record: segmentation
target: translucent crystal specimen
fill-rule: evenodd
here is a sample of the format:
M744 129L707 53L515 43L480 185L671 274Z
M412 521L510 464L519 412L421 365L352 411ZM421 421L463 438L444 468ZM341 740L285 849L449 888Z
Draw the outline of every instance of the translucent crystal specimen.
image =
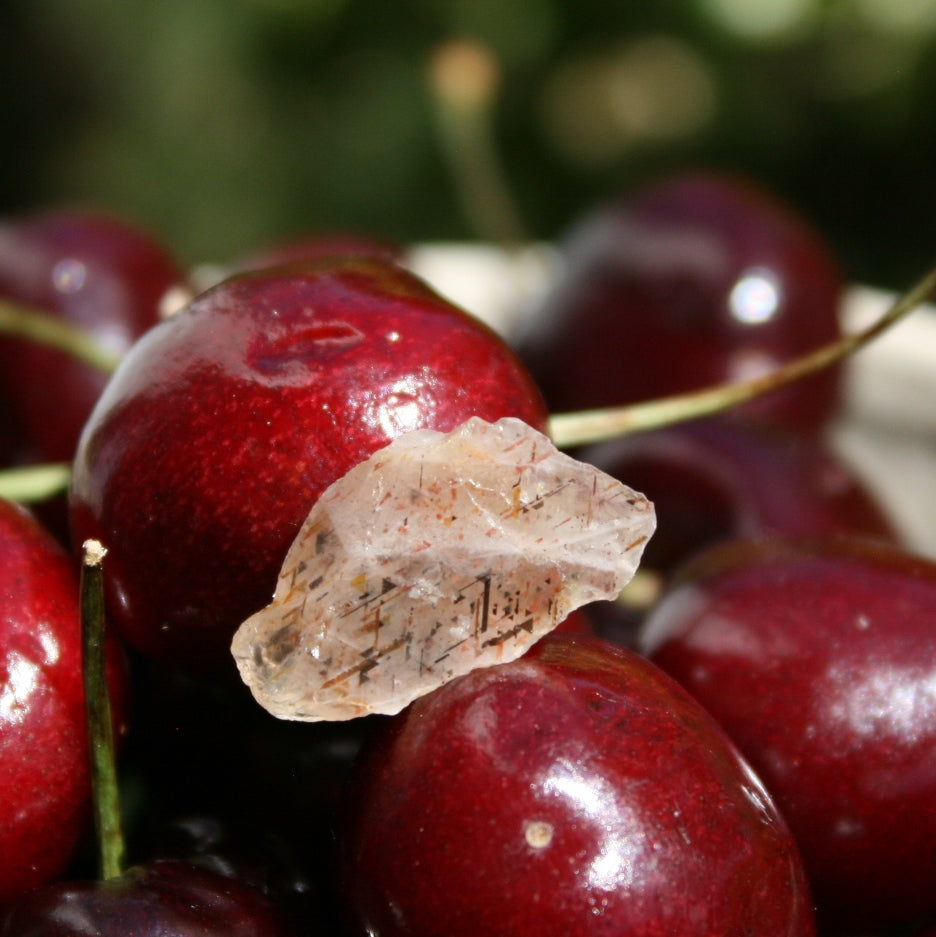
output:
M241 676L261 705L279 718L311 721L347 719L371 713L395 714L417 697L470 670L515 659L577 607L593 600L614 598L633 575L655 523L653 507L644 497L611 477L558 451L548 438L517 419L503 419L492 425L475 417L448 434L424 429L403 435L335 482L317 501L286 556L272 603L242 623L231 645Z

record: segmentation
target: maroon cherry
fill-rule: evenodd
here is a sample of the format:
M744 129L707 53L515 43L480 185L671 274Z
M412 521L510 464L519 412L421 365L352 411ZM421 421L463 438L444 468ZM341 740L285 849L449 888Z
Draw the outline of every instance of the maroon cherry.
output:
M4 607L0 620L0 903L64 872L89 822L91 793L81 665L78 576L68 555L25 509L0 499L0 594ZM122 673L115 659L110 676L119 707Z
M60 209L7 219L0 224L0 297L40 309L94 336L106 350L118 357L159 318L161 302L172 288L182 289L186 276L171 254L147 232L123 220L97 212ZM73 456L80 432L107 380L107 375L76 359L40 343L5 337L0 342L0 386L7 405L26 440L26 455L34 461L69 461Z
M561 633L582 634L582 635L593 634L593 630L591 622L584 608L580 608L573 611L561 622L557 626L555 630Z
M357 932L371 935L569 937L628 934L637 937L687 937L749 933L803 937L813 933L811 904L798 855L788 830L762 786L714 721L663 673L638 656L594 638L550 634L518 661L473 672L412 703L366 751L349 804L343 873L347 903Z
M898 534L867 486L824 442L810 436L718 418L688 422L649 432L624 436L580 451L579 456L644 493L653 501L659 526L644 555L642 565L665 573L707 544L723 539L772 535L817 536L850 531L896 542Z
M291 925L259 891L232 878L184 862L154 862L144 866L133 867L120 877L101 882L55 883L33 891L0 914L0 937L181 937L291 937L295 933Z
M936 810L936 564L880 544L842 540L833 542L779 541L759 544L744 542L712 548L687 567L647 620L641 646L656 663L681 682L725 727L770 789L799 842L822 918L873 930L888 922L908 923L936 912Z
M812 436L720 417L687 422L653 431L625 436L583 449L578 456L646 494L654 504L659 525L644 554L641 565L642 577L653 576L654 591L637 603L595 602L586 610L598 634L626 646L635 647L637 630L647 607L676 567L710 543L742 537L822 535L853 531L896 543L898 535L862 480L820 440Z
M102 561L107 551L91 541L84 545L80 586L80 625L83 655L82 676L87 700L84 740L92 752L92 783L101 878L97 880L53 882L27 892L0 910L0 937L126 937L220 937L236 933L248 937L292 937L295 932L291 922L256 888L239 879L204 867L199 862L157 861L126 868L123 860L125 852L116 771L111 699L106 677L106 619L103 612Z
M71 499L72 526L76 543L92 536L109 546L109 605L113 622L130 644L147 654L191 667L233 670L229 641L241 621L269 601L286 550L315 500L326 486L401 433L422 427L448 431L474 415L490 420L512 415L544 429L547 415L539 392L512 352L490 329L439 297L417 278L392 262L363 258L322 261L234 276L198 297L185 310L151 330L125 357L86 426L76 458Z
M518 346L555 412L629 403L733 381L764 372L836 337L842 280L830 252L810 226L776 197L746 182L727 176L699 173L671 177L598 208L572 228L564 246L564 272ZM838 406L840 369L834 368L742 408L738 412L813 428L825 422Z

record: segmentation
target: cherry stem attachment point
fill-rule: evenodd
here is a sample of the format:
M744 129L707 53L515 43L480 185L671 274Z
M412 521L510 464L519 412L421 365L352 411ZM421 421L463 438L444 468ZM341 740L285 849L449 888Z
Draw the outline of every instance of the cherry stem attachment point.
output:
M105 349L87 333L62 320L53 317L43 310L0 299L0 333L36 342L61 351L107 375L114 373L120 357Z
M122 829L112 715L107 677L106 652L106 620L104 608L102 563L107 551L99 541L89 540L83 544L80 592L84 687L95 821L99 850L100 877L105 880L119 876L124 870L125 845Z
M871 341L903 317L936 295L936 267L914 286L896 300L885 314L863 330L844 336L803 355L768 373L746 381L709 387L695 391L623 406L551 415L548 433L558 448L570 448L595 443L634 432L646 431L720 412L808 376L846 357Z

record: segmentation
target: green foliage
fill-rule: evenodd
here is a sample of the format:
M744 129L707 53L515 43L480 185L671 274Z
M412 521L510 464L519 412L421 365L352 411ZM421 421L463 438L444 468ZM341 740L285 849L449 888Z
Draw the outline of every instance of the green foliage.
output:
M530 229L536 237L553 238L585 205L670 168L704 163L747 172L799 202L831 236L853 276L897 286L930 262L929 215L936 200L933 55L936 20L925 4L885 0L674 0L649 4L580 0L175 0L128 4L111 0L10 0L0 13L0 122L8 130L0 170L0 212L48 203L81 201L102 204L156 228L192 261L219 260L296 231L356 228L399 241L472 237L441 151L427 79L427 64L438 43L457 36L479 39L495 53L503 75L495 120L496 142Z

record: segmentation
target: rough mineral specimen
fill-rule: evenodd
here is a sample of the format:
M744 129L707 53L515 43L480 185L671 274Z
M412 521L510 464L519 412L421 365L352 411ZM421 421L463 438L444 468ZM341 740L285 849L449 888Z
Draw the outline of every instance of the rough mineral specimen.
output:
M656 523L653 508L646 498L609 476L558 451L548 438L517 419L502 419L493 425L474 417L449 434L423 429L401 436L333 484L315 504L288 553L271 604L241 624L231 647L242 677L262 707L280 718L311 721L342 720L372 713L394 714L418 697L469 670L516 659L575 608L592 600L614 598L631 578Z

